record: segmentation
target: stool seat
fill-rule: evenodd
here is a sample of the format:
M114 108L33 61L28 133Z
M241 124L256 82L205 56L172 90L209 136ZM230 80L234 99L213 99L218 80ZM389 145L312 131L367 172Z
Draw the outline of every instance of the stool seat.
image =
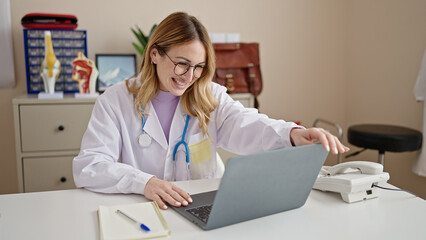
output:
M363 124L359 125L355 125L348 128L348 142L354 145L362 148L373 149L379 150L380 154L386 152L384 151L397 152L414 151L420 149L422 144L422 133L419 131L404 127L390 125L376 124Z

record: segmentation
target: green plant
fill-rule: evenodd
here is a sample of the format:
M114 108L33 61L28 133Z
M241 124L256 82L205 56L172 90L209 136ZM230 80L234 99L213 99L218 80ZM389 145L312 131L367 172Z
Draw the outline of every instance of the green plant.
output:
M131 28L131 30L137 39L138 41L138 43L132 42L132 44L141 56L142 58L145 50L145 48L153 32L157 26L157 24L154 24L151 29L149 35L145 35L141 29L136 24L135 28Z

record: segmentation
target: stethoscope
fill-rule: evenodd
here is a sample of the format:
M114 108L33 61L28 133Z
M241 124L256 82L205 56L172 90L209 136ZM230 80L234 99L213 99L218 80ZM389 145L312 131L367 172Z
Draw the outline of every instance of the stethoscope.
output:
M182 136L181 140L175 145L173 153L173 178L175 182L176 180L176 157L177 151L180 145L183 145L185 149L186 161L187 178L189 181L190 177L190 168L189 149L188 145L185 141L185 138L188 126L189 121L190 117L187 113L185 125ZM141 105L141 110L142 134L139 136L138 141L141 147L149 147L152 142L152 138L149 134L145 132L144 128L146 121L144 113L142 106Z

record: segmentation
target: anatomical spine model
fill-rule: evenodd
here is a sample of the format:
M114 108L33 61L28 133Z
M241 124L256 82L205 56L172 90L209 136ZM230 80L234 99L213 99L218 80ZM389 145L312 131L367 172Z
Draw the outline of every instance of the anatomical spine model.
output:
M56 57L54 53L52 41L51 36L51 32L49 31L45 31L45 56L41 64L40 74L43 80L44 84L45 93L53 94L55 91L55 84L58 77L60 73L61 68L60 70L61 65L59 61Z

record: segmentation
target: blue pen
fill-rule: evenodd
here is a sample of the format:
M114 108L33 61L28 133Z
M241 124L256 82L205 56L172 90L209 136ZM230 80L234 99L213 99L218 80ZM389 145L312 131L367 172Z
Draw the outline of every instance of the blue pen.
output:
M137 221L131 217L129 216L125 213L117 209L117 213L122 215L129 219L130 220L138 224L141 229L147 232L151 231L150 230L146 225Z

